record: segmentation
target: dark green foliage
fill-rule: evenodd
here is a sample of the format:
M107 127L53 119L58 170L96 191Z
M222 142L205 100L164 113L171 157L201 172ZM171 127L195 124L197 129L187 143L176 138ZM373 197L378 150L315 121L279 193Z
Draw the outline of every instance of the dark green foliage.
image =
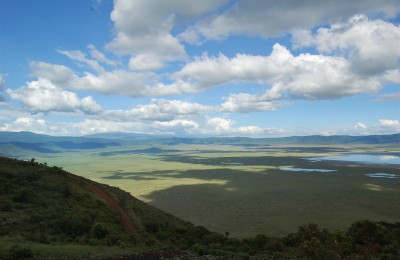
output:
M203 237L204 236L210 233L205 227L201 226L194 226L190 228L189 228L188 232L187 232L189 236L198 238L202 239Z
M68 198L71 197L72 193L69 187L67 186L65 186L63 192L63 196L64 198Z
M92 227L90 231L91 236L92 236L97 239L104 239L108 234L109 236L109 231L106 226L105 224L101 223L95 223Z
M64 234L74 239L80 236L87 234L91 228L92 224L91 226L92 221L89 215L80 214L78 215L72 215L58 216L58 219L52 223L53 228L56 232Z
M228 259L396 259L400 259L400 223L360 221L353 224L346 230L332 232L312 223L300 227L297 232L281 238L273 238L260 234L252 238L238 239L230 236L228 231L223 234L211 232L202 226L196 226L139 201L128 193L116 188L99 184L101 189L117 200L130 217L139 235L129 236L123 228L119 215L92 190L84 179L66 172L57 167L48 167L35 161L20 161L0 157L0 238L11 237L48 245L71 243L90 246L120 246L124 248L140 248L140 250L184 250L199 255L223 256ZM0 246L0 259L27 259L37 257L36 251L24 246Z
M348 233L351 238L352 243L354 247L360 246L364 246L368 245L373 244L377 245L382 243L384 239L383 228L376 224L376 223L369 221L365 220L367 221L360 221L353 224L351 226L348 231Z
M21 235L28 239L41 242L46 241L85 241L95 223L105 222L109 224L109 228L125 235L118 215L111 211L108 205L104 202L86 186L81 186L78 178L57 168L50 168L45 165L37 163L34 158L26 162L3 158L0 158L0 199L1 205L0 217L3 218L1 232L10 235Z
M221 245L225 243L227 239L224 235L217 233L209 233L211 234L204 235L202 238L203 245L204 244L210 246Z
M393 224L384 222L378 222L378 223L365 220L366 221L360 221L353 224L351 226L348 230L348 234L351 245L353 250L364 257L369 258L380 256L384 256L389 259L393 256L400 258L400 223Z
M23 248L17 245L13 245L4 256L4 259L8 260L8 259L12 260L25 259L32 259L34 256L32 250L28 248Z
M37 163L35 163L35 158L32 158L30 161L30 165L33 166L37 165Z
M6 198L0 198L0 211L4 211L9 212L13 211L14 207L14 205L12 201Z
M36 195L35 194L31 189L21 188L18 192L13 198L14 201L21 203L34 203Z

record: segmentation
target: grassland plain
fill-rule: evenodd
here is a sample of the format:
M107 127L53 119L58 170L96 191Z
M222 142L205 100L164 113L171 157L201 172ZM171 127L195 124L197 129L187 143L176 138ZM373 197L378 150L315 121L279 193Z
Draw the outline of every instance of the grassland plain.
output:
M352 223L347 229L332 231L324 229L313 223L301 225L295 233L291 233L280 238L270 237L260 234L253 237L238 239L225 234L211 232L205 228L180 219L144 203L118 188L94 182L67 172L56 166L50 167L33 159L22 161L0 156L0 259L8 260L23 259L195 259L397 259L400 254L400 223L374 222L363 220ZM124 212L135 228L136 232L127 232L125 218L116 212L117 207L119 212Z
M161 141L148 141L138 143L88 150L61 151L56 154L35 153L37 159L50 165L58 165L69 171L93 180L115 186L129 192L134 196L172 214L215 231L228 232L235 237L247 237L262 233L272 236L282 236L295 231L301 224L313 222L330 229L342 229L361 219L395 222L400 220L400 178L371 178L365 174L384 173L400 175L399 165L367 164L352 162L321 161L315 162L304 158L331 156L349 153L389 154L398 154L398 148L392 146L366 145L276 145L272 146L260 145L176 144L171 145ZM333 170L331 172L283 171L280 167L293 168Z

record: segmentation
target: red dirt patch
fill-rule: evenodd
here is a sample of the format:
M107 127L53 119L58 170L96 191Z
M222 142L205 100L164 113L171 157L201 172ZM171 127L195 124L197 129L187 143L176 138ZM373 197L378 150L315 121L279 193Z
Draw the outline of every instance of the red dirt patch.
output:
M122 223L127 233L131 235L137 235L138 233L137 229L134 226L131 220L125 210L120 207L117 200L116 200L101 188L98 184L94 182L89 180L90 181L87 181L88 186L102 198L106 201L108 205L110 205L113 210L120 215L121 219L121 223Z
M85 183L86 184L106 202L116 213L120 215L122 224L127 233L131 235L138 235L139 233L133 224L126 211L122 208L120 206L117 200L111 196L105 191L103 190L99 184L95 182L85 178L75 175L69 173L70 176L75 179Z

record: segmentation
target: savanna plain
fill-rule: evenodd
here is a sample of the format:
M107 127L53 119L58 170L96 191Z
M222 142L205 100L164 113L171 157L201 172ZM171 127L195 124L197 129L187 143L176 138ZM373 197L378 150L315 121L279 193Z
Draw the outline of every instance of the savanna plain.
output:
M400 171L399 164L389 164L384 161L372 163L350 161L328 160L323 158L351 154L357 154L377 156L384 159L398 156L398 148L392 145L284 145L248 144L197 144L164 140L143 140L123 143L119 145L93 149L60 149L55 152L35 151L30 155L40 162L59 166L70 172L98 182L118 187L130 193L143 201L174 215L217 232L240 238L262 234L281 237L297 230L300 225L313 222L326 229L345 229L355 221L364 220L396 222L400 220Z

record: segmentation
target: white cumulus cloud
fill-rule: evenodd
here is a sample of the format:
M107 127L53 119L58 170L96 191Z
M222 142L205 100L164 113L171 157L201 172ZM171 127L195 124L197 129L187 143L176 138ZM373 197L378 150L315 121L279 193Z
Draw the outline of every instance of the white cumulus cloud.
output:
M188 84L176 82L176 84L165 85L159 82L156 74L144 71L138 72L124 70L120 69L106 72L98 74L98 75L87 72L81 77L74 80L73 85L74 88L79 89L98 92L98 93L120 95L135 97L154 96L179 94L189 88L183 85L188 85Z
M382 73L389 70L398 69L398 63L400 56L400 27L395 24L381 20L371 20L364 15L356 15L346 22L334 23L328 28L320 28L313 34L304 31L294 35L294 44L298 47L315 45L321 53L340 55L348 58L352 65L352 70L367 75ZM304 36L308 34L308 38Z
M74 72L69 68L63 65L54 64L38 61L33 61L29 63L31 70L31 75L38 77L47 79L57 86L68 86L71 82L71 81L75 76Z
M64 55L71 59L72 60L78 63L86 66L99 73L101 73L105 71L105 70L100 64L98 61L98 60L88 58L85 53L79 50L58 50L59 53Z
M131 58L128 65L131 70L139 70L137 71L146 70L156 70L162 68L163 64L162 63L156 56L148 54L140 54Z
M233 5L229 6L223 13L219 15L206 17L198 22L193 26L188 28L192 35L194 30L199 34L209 39L218 39L234 35L250 35L268 37L273 36L277 36L294 29L307 29L317 25L329 23L334 21L339 17L346 19L360 13L373 14L371 15L382 14L386 17L394 17L399 11L399 4L394 0L383 0L379 1L371 0L358 1L336 0L327 0L323 1L313 0L288 0L284 1L266 0L262 1L256 0L240 0L238 1L233 1Z
M198 132L202 134L211 135L209 134L220 136L252 136L279 135L285 132L284 130L279 128L263 128L256 126L249 125L237 127L235 126L236 122L230 119L219 117L214 117L212 118L207 118L205 123L205 127L198 129Z
M226 112L242 112L246 113L246 112L269 111L274 111L283 104L279 101L275 101L272 99L276 99L280 96L271 96L271 91L266 91L265 93L260 95L254 94L241 93L237 94L231 94L228 96L223 104L221 104L221 111Z
M5 85L5 81L4 77L0 72L0 93L3 91L4 85ZM0 106L1 105L5 104L5 98L0 94Z
M80 99L75 93L68 91L63 91L46 79L40 78L38 80L29 82L24 86L15 90L8 89L7 92L13 99L19 101L30 110L36 112L49 112L53 111L68 112L72 112L78 110L88 113L98 113L102 108L95 102L91 96Z
M116 0L114 3L114 8L111 14L111 18L114 23L117 34L113 40L108 44L108 48L118 53L129 54L134 56L139 55L151 55L153 60L161 63L164 61L181 59L186 57L186 53L184 47L176 36L172 32L175 26L179 22L190 21L214 9L227 0L206 0L202 1L190 0L186 1L170 0L159 2L140 0Z
M381 119L380 119L379 121L379 125L385 129L386 131L396 133L400 133L400 120Z
M5 80L3 75L1 73L0 76L0 90L2 90L5 84Z
M129 110L110 110L105 112L105 114L108 118L121 121L128 120L149 120L166 121L170 121L175 119L181 116L188 116L197 115L211 110L211 107L205 106L197 103L193 103L177 100L152 99L150 103L145 105L139 105Z
M101 63L106 64L112 66L117 66L118 64L117 62L110 59L106 57L104 53L100 52L93 44L90 44L87 46L90 52L90 56L94 59Z
M368 127L364 124L360 122L356 124L353 128L356 130L362 130L367 128Z
M14 132L25 131L29 131L42 134L63 135L67 134L65 128L50 124L44 119L39 117L39 118L33 115L23 115L25 116L20 116L16 118L12 121L7 123L0 124L0 131L9 131Z
M377 77L362 77L356 74L351 71L351 65L345 58L341 57L307 54L302 54L295 56L285 47L279 44L274 44L272 53L268 56L256 56L239 54L232 58L229 58L221 54L217 57L202 56L185 65L182 69L173 75L174 78L180 78L192 83L198 85L198 89L209 87L230 82L257 82L264 85L269 88L263 96L253 97L247 94L231 95L226 104L228 109L230 105L229 99L264 102L280 98L285 94L290 97L305 99L333 99L363 93L370 93L378 90L382 87L382 83ZM274 104L267 103L262 104L270 111Z
M387 93L379 95L377 99L375 100L384 102L387 101L400 101L400 91L396 92L390 93Z

